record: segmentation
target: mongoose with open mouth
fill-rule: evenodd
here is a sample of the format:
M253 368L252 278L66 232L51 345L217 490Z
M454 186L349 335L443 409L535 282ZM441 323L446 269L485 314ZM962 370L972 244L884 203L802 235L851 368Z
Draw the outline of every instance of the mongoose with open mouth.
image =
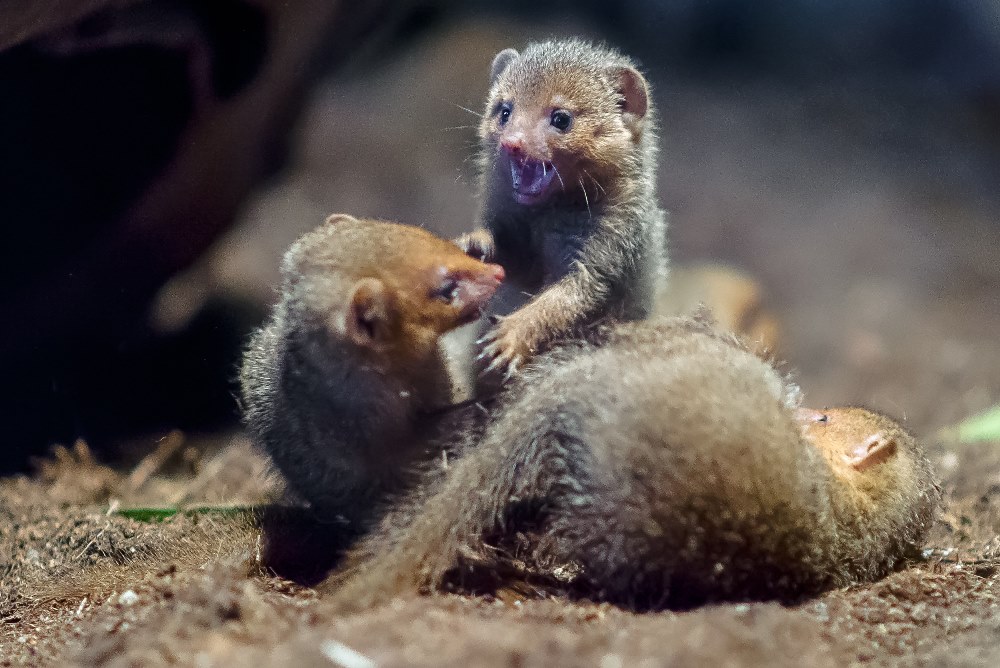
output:
M666 277L665 216L655 196L656 146L655 123L648 83L630 59L608 48L573 39L530 44L522 53L507 48L493 60L486 111L479 127L481 212L478 229L457 242L473 256L503 265L508 277L490 307L499 322L483 339L487 369L510 374L557 341L575 336L598 321L643 319L651 312L655 293Z

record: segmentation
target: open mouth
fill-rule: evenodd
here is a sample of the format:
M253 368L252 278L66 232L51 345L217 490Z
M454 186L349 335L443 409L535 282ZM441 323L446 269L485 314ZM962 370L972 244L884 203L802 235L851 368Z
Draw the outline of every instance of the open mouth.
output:
M530 204L541 200L547 193L553 181L556 177L556 171L553 163L526 158L511 157L510 164L513 192L516 201L521 204Z

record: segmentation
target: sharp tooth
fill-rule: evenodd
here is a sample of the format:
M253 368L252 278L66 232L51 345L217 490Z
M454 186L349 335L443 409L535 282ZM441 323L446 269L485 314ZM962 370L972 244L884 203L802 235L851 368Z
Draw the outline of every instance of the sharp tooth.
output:
M516 161L512 160L511 159L510 166L512 181L512 185L515 190L520 189L521 179L521 174L520 167Z

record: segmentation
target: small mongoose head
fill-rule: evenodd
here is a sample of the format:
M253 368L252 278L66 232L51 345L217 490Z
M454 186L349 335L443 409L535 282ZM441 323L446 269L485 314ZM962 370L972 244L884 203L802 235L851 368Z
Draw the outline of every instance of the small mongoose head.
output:
M797 414L805 439L815 445L829 462L836 477L857 493L876 503L896 504L899 499L909 500L925 491L932 495L936 494L936 487L928 463L915 438L899 424L887 416L859 407L828 408L821 411L805 408L799 409Z
M319 354L333 345L384 373L401 378L418 378L435 359L440 335L477 319L505 276L499 265L485 264L467 255L455 245L420 228L388 222L360 219L344 214L334 214L319 228L302 237L287 253L281 269L285 280L286 309L295 310L306 338L322 341Z
M592 199L609 195L623 169L635 168L643 153L641 142L650 105L648 84L629 59L612 50L577 40L565 40L531 44L521 53L510 48L500 52L493 60L487 108L478 132L483 146L483 169L495 171L493 178L508 183L511 198L520 205L536 205L556 196L568 199L586 197L589 188Z

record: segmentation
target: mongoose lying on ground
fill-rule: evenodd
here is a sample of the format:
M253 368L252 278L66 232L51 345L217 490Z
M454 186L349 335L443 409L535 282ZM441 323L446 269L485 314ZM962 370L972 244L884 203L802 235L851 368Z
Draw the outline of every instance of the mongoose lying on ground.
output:
M822 414L798 410L798 389L736 339L698 318L672 318L608 327L601 342L566 345L544 356L511 388L480 443L438 478L403 503L348 555L347 566L324 585L339 604L356 608L464 582L476 570L505 569L511 537L526 532L532 539L520 545L517 560L537 565L568 565L577 574L571 587L585 595L641 608L692 605L714 600L773 599L792 600L830 588L880 578L924 539L940 496L927 460L914 439L889 418L860 409L835 409Z

